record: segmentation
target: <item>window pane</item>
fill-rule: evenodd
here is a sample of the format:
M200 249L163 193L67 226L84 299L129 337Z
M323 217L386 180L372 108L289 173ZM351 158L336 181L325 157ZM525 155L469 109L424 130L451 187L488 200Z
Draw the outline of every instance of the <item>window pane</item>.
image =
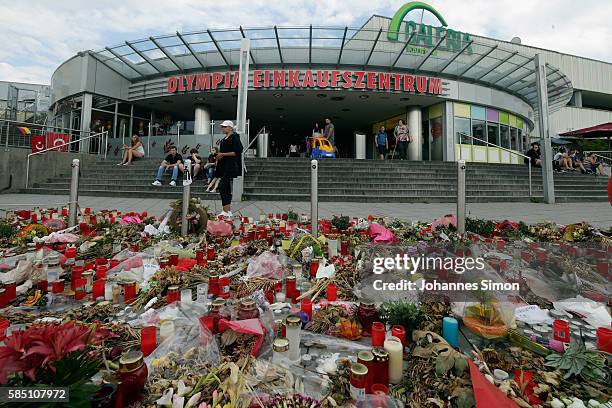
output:
M487 123L487 138L488 142L497 145L499 145L499 128L498 124Z
M479 145L486 146L486 143L476 140L477 139L485 140L485 136L484 131L485 125L484 121L478 120L472 120L472 136L476 139L472 139L475 145Z
M465 118L455 117L455 137L456 137L455 141L458 145L460 140L459 133L462 133L467 135L471 135L470 120ZM462 135L461 142L464 144L471 144L471 138L463 136Z
M505 148L510 148L510 137L509 130L508 126L502 125L500 126L501 142L501 146Z
M511 146L511 150L516 150L518 149L517 130L516 128L511 128L510 131Z

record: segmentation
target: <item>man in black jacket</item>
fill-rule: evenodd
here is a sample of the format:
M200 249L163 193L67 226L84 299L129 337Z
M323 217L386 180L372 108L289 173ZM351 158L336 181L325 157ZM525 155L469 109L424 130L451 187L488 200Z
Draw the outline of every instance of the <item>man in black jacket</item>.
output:
M527 163L528 159L525 159L526 164L530 164L532 166L542 167L542 164L540 147L540 143L535 142L530 145L533 147L526 152L526 156L530 157L529 158L529 163Z
M227 120L222 122L221 129L225 136L220 142L217 157L216 176L221 179L218 187L221 198L223 209L220 215L226 218L231 218L232 183L233 179L242 175L242 158L243 146L240 140L240 136L234 131L234 125L232 121Z

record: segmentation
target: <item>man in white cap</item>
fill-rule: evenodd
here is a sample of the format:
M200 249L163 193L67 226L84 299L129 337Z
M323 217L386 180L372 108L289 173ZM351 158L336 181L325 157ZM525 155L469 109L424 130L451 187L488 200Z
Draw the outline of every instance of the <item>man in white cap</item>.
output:
M243 151L243 146L240 140L240 136L234 131L234 122L226 120L221 123L221 129L225 136L220 142L219 147L219 152L216 157L217 161L216 171L216 176L220 178L220 182L218 188L221 198L223 209L220 215L227 219L232 217L231 207L232 195L232 185L233 179L242 175L242 160L241 155Z

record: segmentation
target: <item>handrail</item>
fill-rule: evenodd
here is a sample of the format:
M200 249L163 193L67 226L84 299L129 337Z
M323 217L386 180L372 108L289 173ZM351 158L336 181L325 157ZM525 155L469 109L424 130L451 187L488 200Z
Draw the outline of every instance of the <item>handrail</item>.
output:
M75 129L62 127L63 126L58 126L42 124L33 123L31 122L17 121L6 119L0 119L0 122L11 123L15 124L30 125L27 127L38 127L42 128L61 129L64 131L68 131L87 133L93 133L92 131L88 130ZM42 129L40 130L44 130L46 129Z
M462 148L461 150L462 141L461 137L463 136L468 137L474 140L484 143L489 146L492 146L515 155L528 159L529 192L530 199L532 196L532 179L531 158L528 156L523 154L487 141L462 132L457 132L459 136L459 151L460 159L462 159Z
M597 157L606 161L609 163L605 163L612 167L612 158L601 155L594 152L590 152L593 154Z
M25 188L27 189L29 185L29 171L30 157L41 154L51 150L56 150L74 143L90 139L95 137L102 136L105 142L105 157L106 157L108 146L108 131L104 129L104 131L97 133L65 143L28 154L27 159Z
M255 136L252 141L250 141L246 148L245 150L244 148L244 152L248 151L251 147L252 145L257 139L261 134L265 133L266 129L266 128L264 125L258 132ZM243 171L243 173L246 174L247 172L246 164L244 158L242 161Z

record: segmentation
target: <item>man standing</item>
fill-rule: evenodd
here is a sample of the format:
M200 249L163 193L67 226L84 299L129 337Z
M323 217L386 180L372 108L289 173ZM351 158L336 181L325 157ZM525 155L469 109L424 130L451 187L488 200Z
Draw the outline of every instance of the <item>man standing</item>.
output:
M217 163L215 174L220 180L218 189L220 193L223 211L219 214L225 218L231 218L233 214L231 213L232 190L233 179L242 175L242 160L241 155L243 151L243 146L240 140L240 136L234 131L234 125L232 121L227 120L222 122L221 129L225 136L220 142L219 148L219 152L216 157Z
M162 186L161 180L166 170L171 169L172 173L170 185L172 186L176 186L176 180L177 180L179 171L183 172L184 168L183 159L181 155L177 153L177 149L175 146L171 146L169 152L169 153L161 163L157 173L156 180L151 184L155 186Z
M323 136L328 140L334 149L334 151L336 151L335 138L335 130L334 125L331 120L332 119L326 118L325 120L326 126L325 124Z

